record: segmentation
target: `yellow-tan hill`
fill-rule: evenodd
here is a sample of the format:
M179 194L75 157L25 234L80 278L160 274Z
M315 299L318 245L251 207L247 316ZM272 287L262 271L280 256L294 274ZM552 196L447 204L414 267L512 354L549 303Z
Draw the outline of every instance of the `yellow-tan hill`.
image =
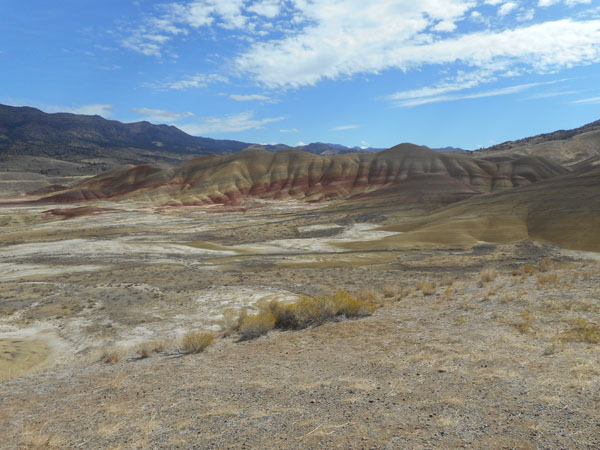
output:
M47 196L42 201L64 203L101 199L132 199L172 205L240 204L246 197L278 200L293 199L304 201L314 201L361 196L398 195L417 200L424 195L430 197L447 196L449 201L457 201L478 194L494 192L538 182L569 172L564 167L545 158L537 157L514 158L496 162L459 155L443 153L410 144L402 144L388 150L377 153L321 156L295 150L290 150L274 153L258 148L252 148L230 155L212 155L195 159L173 168L159 168L151 165L129 166L94 177L66 191Z

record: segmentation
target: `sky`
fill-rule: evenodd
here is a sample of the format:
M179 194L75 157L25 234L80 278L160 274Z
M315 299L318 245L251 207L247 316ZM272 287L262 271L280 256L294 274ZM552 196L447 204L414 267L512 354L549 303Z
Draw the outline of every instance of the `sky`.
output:
M386 148L406 141L435 148L449 146L474 149L555 130L573 128L600 119L600 1L586 0L209 0L176 1L78 0L0 0L0 104L35 106L47 112L94 114L125 122L147 121L174 125L193 135L258 143L282 143L295 146L318 141L354 146Z

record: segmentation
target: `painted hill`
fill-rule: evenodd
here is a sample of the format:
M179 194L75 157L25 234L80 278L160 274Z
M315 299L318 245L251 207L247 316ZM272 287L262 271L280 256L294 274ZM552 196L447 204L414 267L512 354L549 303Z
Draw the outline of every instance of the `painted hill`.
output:
M374 191L397 190L411 193L418 198L420 191L427 191L428 195L457 194L455 201L473 195L526 185L565 173L566 169L550 160L539 157L528 157L496 162L440 152L410 144L401 144L391 149L377 153L321 156L295 150L288 150L275 153L254 147L232 155L214 155L197 158L174 168L163 168L151 165L128 166L90 179L66 191L48 196L42 200L49 202L71 202L100 199L146 199L153 202L173 205L238 204L246 197L281 200L288 199L315 201L364 195L376 195Z
M469 247L487 242L498 243L516 242L528 239L552 243L564 248L600 252L600 164L590 164L575 171L535 183L504 191L475 197L453 204L424 217L385 227L386 231L394 231L403 233L375 242L354 243L352 249L375 249L439 247Z

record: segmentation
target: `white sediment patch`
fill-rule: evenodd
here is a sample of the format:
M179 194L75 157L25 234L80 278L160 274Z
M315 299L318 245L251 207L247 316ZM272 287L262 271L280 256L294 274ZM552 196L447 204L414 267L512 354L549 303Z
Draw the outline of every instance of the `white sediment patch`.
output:
M196 311L193 315L193 320L203 323L211 329L216 330L220 328L219 323L224 319L224 311L229 310L234 311L238 311L243 307L248 307L253 308L259 303L275 300L283 302L293 302L298 299L298 295L286 290L263 286L255 287L234 286L234 287L223 286L209 289L201 292L194 301L198 307ZM188 314L187 316L175 316L180 320L189 318Z
M260 253L310 252L338 252L340 249L337 245L344 243L371 241L381 239L390 236L396 235L402 233L377 230L379 225L364 223L358 223L346 228L343 232L335 236L329 237L297 239L289 239L268 241L262 244L249 244L237 246L242 248Z
M58 275L71 272L83 272L100 270L106 268L106 266L94 265L86 265L68 266L21 264L9 263L0 263L0 281L4 281L27 277L54 275Z
M237 255L235 251L224 251L196 248L186 245L163 243L131 242L119 239L95 240L73 239L59 241L24 244L19 244L0 248L0 257L19 257L38 256L46 254L52 256L81 256L142 254L159 255L163 254L194 255L208 254L213 255Z
M159 338L179 339L187 332L195 330L211 331L216 332L222 329L225 311L230 311L236 316L243 307L254 309L258 303L276 300L283 302L293 302L298 299L298 295L286 290L269 287L222 286L204 290L198 293L194 301L196 306L186 310L185 314L177 314L171 317L149 324L140 325L136 327L118 330L115 340L116 345L124 347L134 347L140 344Z
M591 260L600 261L600 253L596 252L592 252L572 250L561 250L561 253L566 256L571 257L575 259L586 260Z
M297 228L298 232L302 233L306 233L316 231L330 230L339 229L343 229L344 227L340 225L334 224L318 224L320 225L302 226Z

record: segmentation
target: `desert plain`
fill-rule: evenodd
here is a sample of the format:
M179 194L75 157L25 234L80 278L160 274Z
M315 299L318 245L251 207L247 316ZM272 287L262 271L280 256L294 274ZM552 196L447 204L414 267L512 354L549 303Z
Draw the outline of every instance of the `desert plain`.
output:
M152 207L143 202L90 202L64 206L14 203L0 208L2 231L0 238L0 378L2 448L597 448L600 443L598 327L600 316L598 254L528 239L460 245L465 236L451 226L441 241L416 245L403 237L397 223L421 223L431 212L423 207L403 207L391 202L307 202L248 199L238 206ZM301 296L329 295L342 289L375 305L369 315L354 319L341 318L303 330L273 331L250 341L223 330L244 306L250 314L270 300L293 302ZM201 353L186 353L180 339L193 330L212 332L216 342ZM159 341L158 349L142 356L143 345ZM118 358L106 363L106 349L119 350Z

